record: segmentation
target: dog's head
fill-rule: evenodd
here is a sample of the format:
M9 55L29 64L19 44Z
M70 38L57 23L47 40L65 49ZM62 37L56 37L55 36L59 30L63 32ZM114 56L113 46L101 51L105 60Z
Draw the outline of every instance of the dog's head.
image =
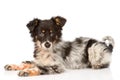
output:
M64 25L66 21L66 19L62 17L58 16L56 17L52 17L51 19L47 20L33 19L35 20L30 21L27 25L28 29L29 29L34 42L39 41L41 46L44 48L48 49L48 48L52 47L52 44L55 43L59 42L62 34L61 32L62 28Z

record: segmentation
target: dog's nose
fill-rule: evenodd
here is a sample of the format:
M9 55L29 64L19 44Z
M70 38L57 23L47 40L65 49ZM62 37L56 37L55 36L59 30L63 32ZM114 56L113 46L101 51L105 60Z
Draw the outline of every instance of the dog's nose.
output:
M46 48L48 48L52 45L48 42L46 42L45 45Z

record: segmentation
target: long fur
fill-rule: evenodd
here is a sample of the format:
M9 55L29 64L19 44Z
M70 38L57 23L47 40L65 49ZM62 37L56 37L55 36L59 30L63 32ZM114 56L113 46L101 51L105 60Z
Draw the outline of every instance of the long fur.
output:
M27 26L33 39L34 45L35 43L34 57L34 61L27 61L23 63L22 64L22 68L21 66L13 65L6 65L5 68L7 70L21 70L18 75L21 76L33 76L37 75L50 74L61 73L65 71L67 69L76 69L89 68L98 69L105 68L109 66L114 45L114 41L112 37L108 36L104 37L102 42L91 38L85 37L81 37L77 38L73 41L70 41L72 42L62 40L61 37L62 33L61 32L64 25L66 21L66 19L62 17L58 16L56 17L52 17L51 19L47 20L34 19L27 24Z

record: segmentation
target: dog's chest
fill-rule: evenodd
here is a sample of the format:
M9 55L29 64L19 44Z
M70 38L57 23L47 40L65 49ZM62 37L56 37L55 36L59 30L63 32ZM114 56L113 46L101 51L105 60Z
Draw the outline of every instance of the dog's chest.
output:
M38 54L37 52L37 57L35 59L35 63L38 65L46 66L51 65L55 64L54 63L53 55L52 52L45 51L43 50L44 51L41 50Z

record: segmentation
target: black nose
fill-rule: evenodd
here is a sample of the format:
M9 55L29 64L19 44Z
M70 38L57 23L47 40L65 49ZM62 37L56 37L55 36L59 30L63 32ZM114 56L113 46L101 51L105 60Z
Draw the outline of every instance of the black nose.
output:
M48 42L46 42L45 45L46 48L48 48L52 45Z

